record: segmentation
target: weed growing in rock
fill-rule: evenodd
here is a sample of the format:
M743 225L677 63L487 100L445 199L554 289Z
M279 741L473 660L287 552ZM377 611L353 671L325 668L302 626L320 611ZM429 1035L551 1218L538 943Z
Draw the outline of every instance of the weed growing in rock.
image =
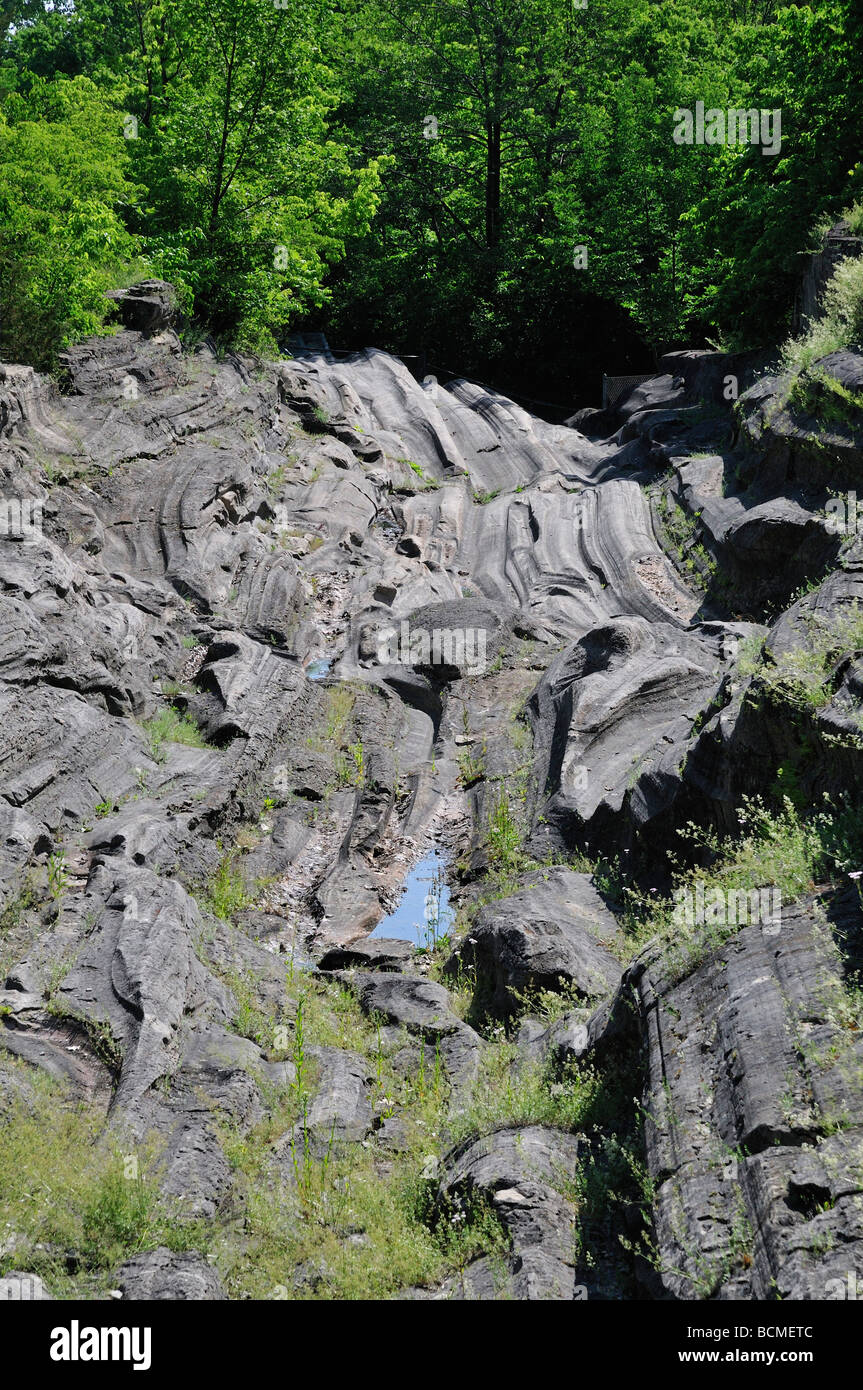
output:
M483 1054L479 1083L473 1088L468 1104L451 1121L452 1136L456 1142L469 1136L486 1134L502 1128L513 1128L529 1125L546 1125L569 1131L580 1127L591 1109L595 1107L603 1085L601 1078L592 1068L569 1064L556 1081L545 1066L526 1064L515 1044L499 1040Z
M17 893L7 903L0 914L0 933L9 932L16 929L20 926L25 914L37 905L38 899L35 887L29 875Z
M267 1047L272 1036L272 1024L270 1018L261 1008L255 979L251 971L228 971L223 972L222 977L232 992L237 1003L237 1009L231 1021L231 1026L237 1034L248 1039L263 1048Z
M663 520L673 558L690 580L703 590L716 573L716 563L698 538L700 513L690 514L667 493L665 497L665 512Z
M164 1246L174 1249L206 1248L208 1235L201 1223L180 1220L177 1208L158 1194L158 1145L153 1141L138 1147L137 1162L130 1170L120 1142L103 1134L98 1116L69 1101L49 1077L14 1063L3 1063L4 1074L22 1083L23 1098L12 1101L0 1131L0 1227L6 1235L0 1256L0 1273L22 1266L42 1276L56 1297L84 1292L104 1298L117 1262L143 1250Z
M83 1031L93 1052L116 1078L119 1074L123 1057L122 1050L108 1021L91 1017L74 1009L56 992L74 962L74 952L66 955L57 963L49 981L47 1011L57 1018L73 1022Z
M645 1229L649 1229L652 1217L651 1189L646 1165L641 1155L641 1133L634 1133L630 1123L622 1140L615 1135L600 1135L577 1165L573 1175L560 1175L557 1185L574 1203L577 1211L575 1250L579 1265L588 1271L601 1271L602 1260L607 1259L614 1228L627 1224L623 1208L636 1206L640 1208ZM632 1241L618 1228L616 1241L622 1251L633 1251ZM618 1281L629 1272L625 1269L617 1271Z
M485 777L485 760L487 751L484 739L479 753L475 753L470 745L474 737L471 731L467 703L462 710L463 737L467 744L458 755L458 764L462 786L467 789Z
M346 753L339 752L335 755L334 766L337 786L358 786L362 785L364 774L364 750L361 740L348 745Z
M157 763L165 763L167 755L164 745L172 743L202 748L208 746L199 728L190 717L171 707L160 712L142 726L149 737L152 756Z
M516 1003L518 1017L529 1016L550 1024L564 1016L580 1010L586 1019L591 1011L583 993L573 981L568 983L561 979L557 989L531 988L521 991L510 988L510 995Z
M237 855L236 850L228 850L222 857L218 867L208 884L199 887L195 894L204 909L225 921L230 921L235 914L253 903L255 895L249 890L242 872L236 863Z
M510 883L514 886L520 873L532 866L532 862L524 850L524 819L514 809L507 786L501 782L491 795L487 814L486 837L490 874L496 879L499 886ZM515 789L516 798L523 803L526 796L526 785L524 780L513 777L510 783Z
M319 731L307 738L308 745L316 751L331 755L333 748L340 752L346 747L348 734L357 697L355 691L347 685L330 686L326 691L326 703Z
M863 339L863 257L845 259L839 263L824 293L823 313L807 332L798 338L788 340L783 347L783 367L797 373L805 372L820 358L849 347ZM858 208L854 216L860 216Z
M778 807L770 807L760 798L745 798L736 815L741 832L735 837L720 837L716 832L690 824L677 833L702 862L701 866L683 868L676 859L675 891L688 890L700 882L706 895L716 890L727 895L769 887L779 892L783 903L791 903L836 873L847 872L863 860L863 815L846 801L835 804L825 797L822 809L804 815L787 795ZM687 925L675 911L672 899L653 900L630 884L618 888L627 905L621 921L628 938L627 956L634 954L655 938L667 945L667 958L677 978L682 978L739 930L733 921Z
M741 673L755 678L762 689L798 709L816 711L831 699L833 682L841 657L863 649L863 615L857 603L853 603L828 623L818 612L799 613L799 644L777 653L763 652L759 661L753 658L754 647L748 651L745 661L741 660Z
M69 880L65 853L61 850L57 850L50 855L47 862L47 868L48 888L51 897L56 904L61 900L68 888Z

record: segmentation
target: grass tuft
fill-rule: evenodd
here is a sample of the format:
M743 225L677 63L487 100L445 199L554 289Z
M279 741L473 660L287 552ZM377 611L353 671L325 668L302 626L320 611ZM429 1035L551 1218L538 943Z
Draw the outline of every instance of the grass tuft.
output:
M165 745L171 743L203 748L208 746L199 728L190 717L171 707L160 712L142 726L149 737L152 756L157 763L163 763L166 759Z

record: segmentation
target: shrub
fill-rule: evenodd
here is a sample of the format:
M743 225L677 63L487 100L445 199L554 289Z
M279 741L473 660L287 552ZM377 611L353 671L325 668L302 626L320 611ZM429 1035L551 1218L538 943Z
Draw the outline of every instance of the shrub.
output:
M782 349L782 361L784 368L798 373L808 370L817 360L834 352L863 343L863 257L845 259L840 262L825 292L823 314L801 337L787 340Z

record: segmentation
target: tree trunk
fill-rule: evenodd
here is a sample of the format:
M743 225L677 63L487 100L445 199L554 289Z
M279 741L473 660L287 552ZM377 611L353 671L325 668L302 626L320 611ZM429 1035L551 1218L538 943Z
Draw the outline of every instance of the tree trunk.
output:
M501 124L499 120L489 119L486 124L487 159L486 163L485 214L486 242L489 249L494 249L500 244L501 230Z
M214 237L224 189L224 180L226 168L227 148L230 126L230 120L237 38L234 32L230 56L227 63L226 81L221 135L214 180L214 186L210 214L208 232L210 239Z

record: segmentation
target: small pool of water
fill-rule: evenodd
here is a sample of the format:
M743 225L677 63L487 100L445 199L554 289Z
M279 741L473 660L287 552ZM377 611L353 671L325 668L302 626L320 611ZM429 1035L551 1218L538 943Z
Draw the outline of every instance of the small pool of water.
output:
M320 658L312 661L306 666L305 671L306 676L312 680L320 680L326 677L330 673L332 662L330 659Z
M397 938L407 940L419 947L431 947L442 936L452 932L456 914L450 903L450 892L445 880L446 859L435 849L426 854L407 876L399 903L396 908L379 923L371 934L373 938Z

